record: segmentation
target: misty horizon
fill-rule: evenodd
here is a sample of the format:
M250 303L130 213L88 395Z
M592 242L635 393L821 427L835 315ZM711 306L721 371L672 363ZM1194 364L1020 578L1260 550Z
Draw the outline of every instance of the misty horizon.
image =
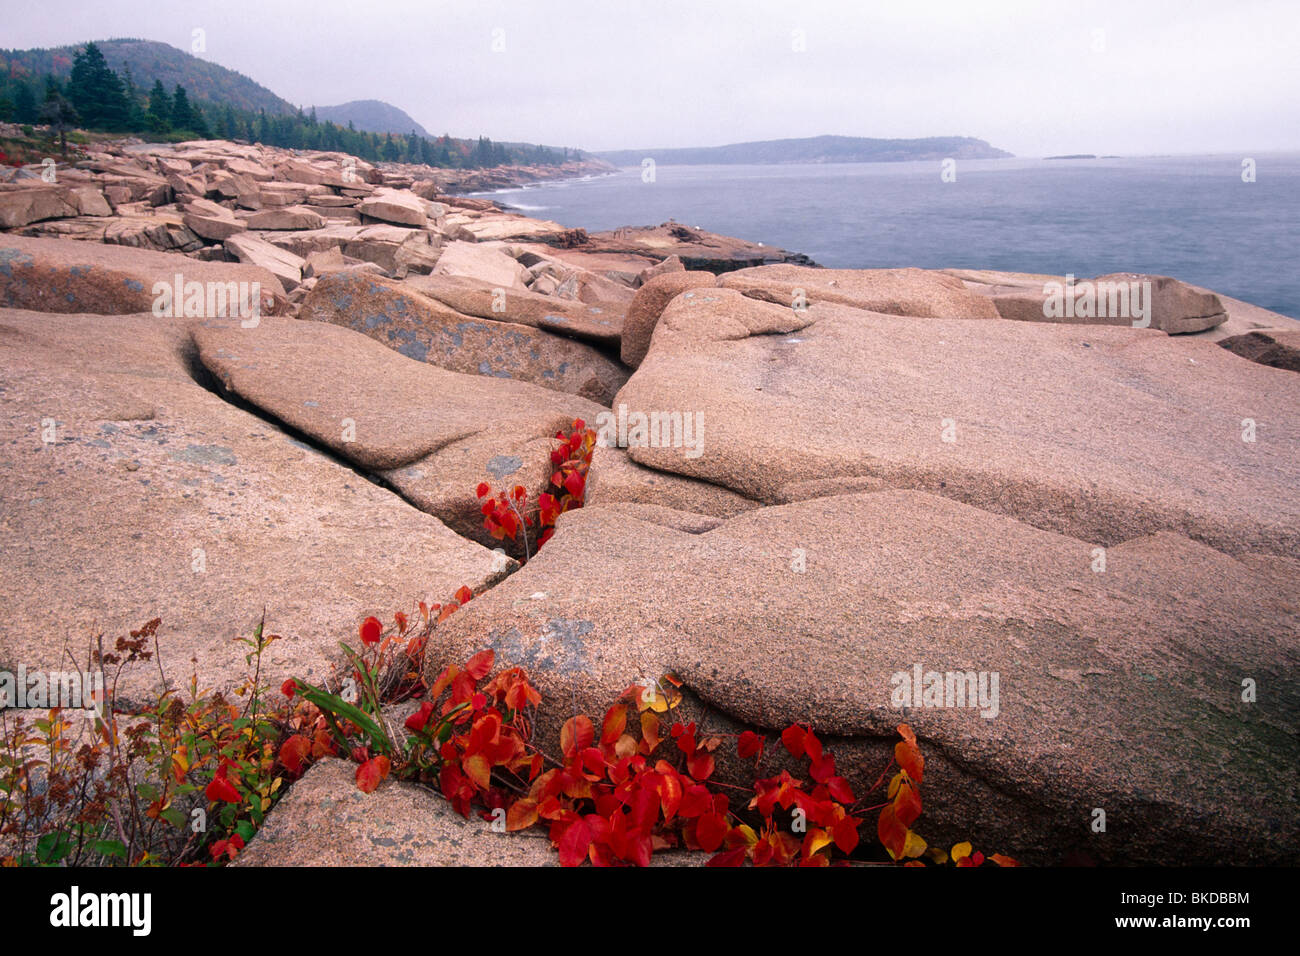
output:
M1001 3L971 11L956 3L865 10L843 3L780 4L764 2L699 9L677 1L612 8L581 0L545 10L489 1L466 9L448 4L384 3L359 16L346 3L186 3L164 13L124 0L97 3L52 2L29 8L21 23L8 23L0 46L21 50L127 37L163 42L238 72L305 109L373 98L397 106L432 133L576 147L591 152L705 147L829 135L886 139L967 136L1025 158L1071 154L1168 155L1300 150L1300 133L1279 123L1300 89L1293 11L1276 0L1233 5L1196 2L1179 5L1177 22L1167 21L1165 5L1098 2L1081 11L1064 4Z

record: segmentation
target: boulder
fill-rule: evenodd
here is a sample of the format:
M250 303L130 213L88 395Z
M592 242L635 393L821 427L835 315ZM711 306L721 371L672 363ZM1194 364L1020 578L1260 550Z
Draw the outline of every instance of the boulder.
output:
M467 242L453 241L444 246L434 271L435 275L461 276L476 279L490 286L523 291L526 287L525 280L527 273L524 267L499 249Z
M448 801L429 788L389 779L371 794L360 792L355 781L355 764L329 757L313 765L276 805L233 866L318 867L356 866L481 867L557 867L560 861L543 825L519 832L499 833L477 815L465 818L454 811ZM671 850L654 853L650 866L692 866L705 864L708 854Z
M1104 572L1098 573L1092 545L921 491L885 491L811 500L747 512L700 534L637 520L623 510L592 506L562 516L555 536L532 562L445 622L425 659L425 679L489 646L499 668L522 666L543 695L534 734L551 741L571 713L601 716L628 686L676 674L687 697L676 717L728 734L749 726L767 732L769 753L760 776L792 768L772 736L793 722L811 725L837 756L837 768L861 798L889 765L898 723L910 723L926 758L923 814L915 829L941 847L978 834L980 844L1030 863L1054 864L1081 853L1106 864L1283 863L1300 847L1300 821L1290 812L1300 781L1300 696L1290 675L1300 663L1300 586L1294 559L1260 557L1262 571L1171 532L1138 538L1109 549ZM747 787L756 771L728 742L716 751L718 781ZM901 696L918 671L938 674L952 696ZM1243 703L1243 674L1274 693ZM1094 807L1104 808L1110 826L1103 835L1091 831Z
M0 621L0 668L67 669L69 660L85 661L91 638L102 632L106 648L156 615L162 668L173 688L187 688L193 673L202 688L229 690L247 674L246 647L234 639L251 636L265 609L267 632L280 635L262 661L262 679L276 686L293 674L320 682L341 656L337 641L353 639L363 617L412 610L418 600L444 600L463 584L480 591L494 579L494 556L340 462L214 394L196 362L187 320L139 315L70 315L0 310L0 494L0 585L6 610ZM150 662L125 672L119 703L129 709L159 684L158 664Z
M724 275L717 280L720 287L739 290L749 297L791 308L799 301L810 304L820 302L837 303L876 312L907 316L982 319L999 318L998 311L988 299L968 291L959 279L935 271L912 268L856 270L846 269L818 269L789 265L773 265L741 270Z
M1223 339L1218 342L1221 347L1259 364L1300 372L1300 324L1293 323L1292 327L1260 330Z
M205 287L205 303L209 289L235 283L260 285L262 315L281 314L287 307L283 289L274 274L258 266L206 262L172 254L114 244L107 236L105 243L26 238L10 234L0 236L0 306L49 312L117 314L152 311L161 294L154 290L159 282L173 290L178 274L183 284L198 282Z
M358 203L356 207L362 216L385 222L422 228L426 225L427 217L422 200L413 194L405 191L385 190L379 191Z
M565 227L556 222L505 213L488 212L475 216L465 217L456 224L457 237L476 242L513 239L525 239L544 242L559 236L566 232Z
M833 480L864 480L878 487L919 487L1045 528L1107 545L1161 530L1176 531L1230 553L1256 551L1300 556L1300 426L1292 411L1300 405L1300 380L1285 371L1242 362L1211 342L1176 340L1156 330L989 320L930 319L925 322L819 302L801 312L751 299L732 289L715 289L677 296L663 311L647 357L614 402L642 415L682 413L704 418L702 447L686 448L681 428L628 434L629 454L642 465L711 481L763 502L792 500Z
M225 250L239 261L257 266L270 272L277 277L286 290L292 291L301 281L304 259L263 239L247 233L233 235L225 241Z
M201 363L232 393L396 488L406 499L463 535L495 548L502 545L484 531L475 490L480 481L502 489L524 484L533 502L546 487L552 468L549 456L555 433L580 418L591 422L601 409L586 400L516 381L456 373L411 360L361 334L335 325L297 320L265 320L250 330L232 322L207 322L194 331ZM348 273L337 273L318 280L317 290Z
M327 193L328 189L323 186L285 182L263 182L259 188L259 196L262 207L275 206L286 206L302 204L310 195Z
M306 257L303 269L304 278L318 277L329 272L340 271L348 267L349 262L338 247L333 247L327 250L312 253Z
M261 238L301 257L337 247L348 257L374 263L388 273L407 271L429 271L437 258L438 251L430 242L427 231L381 224L367 226L329 225L322 229L263 233ZM418 267L414 270L410 267L413 262Z
M649 348L654 329L663 311L673 298L692 289L715 286L717 279L712 273L701 271L673 271L647 280L636 293L629 307L622 331L621 346L621 360L633 369L639 366Z
M656 226L628 227L584 236L579 248L585 253L642 256L658 262L676 254L687 269L721 273L769 264L787 263L814 265L807 257L761 243L715 234L671 221Z
M100 190L90 185L73 186L42 184L36 186L0 187L0 229L14 229L37 221L78 216L112 216L113 210Z
M443 303L461 314L541 328L562 335L606 345L618 344L622 330L623 318L621 313L528 291L508 290L469 277L444 275L432 275L407 278L406 285Z
M1168 277L1137 274L1114 274L1067 283L1066 278L1048 277L1039 283L1036 277L988 273L986 285L967 281L968 286L991 299L1002 318L1020 321L1100 325L1133 326L1144 322L1171 335L1202 332L1222 324L1228 317L1218 296ZM1066 306L1067 289L1072 287L1071 305ZM1140 300L1133 300L1133 291L1139 292Z
M633 284L635 288L639 288L651 279L657 276L670 273L687 271L679 256L672 255L655 265L648 267L637 274L636 278Z
M371 794L362 793L355 781L356 764L336 759L325 759L312 766L275 807L236 861L235 866L312 867L364 866L479 867L529 867L558 866L558 857L542 827L519 833L498 833L476 815L466 819L454 811L448 801L430 788L388 780Z
M1126 273L1099 276L1091 281L1096 284L1109 283L1150 283L1151 311L1151 326L1162 330L1171 335L1199 332L1221 325L1228 317L1218 296L1167 276Z
M200 237L220 242L246 230L246 224L235 217L232 211L224 206L198 198L186 207L183 219L184 225Z
M300 317L340 325L362 332L411 358L457 372L519 380L606 404L627 379L627 371L590 345L519 324L467 317L401 283L344 272L324 276L301 306Z
M275 173L260 163L236 157L236 158L223 159L219 162L228 173L259 183L269 183L275 179Z
M307 230L323 228L326 220L320 213L304 206L281 206L268 208L254 214L247 219L247 228L259 230Z

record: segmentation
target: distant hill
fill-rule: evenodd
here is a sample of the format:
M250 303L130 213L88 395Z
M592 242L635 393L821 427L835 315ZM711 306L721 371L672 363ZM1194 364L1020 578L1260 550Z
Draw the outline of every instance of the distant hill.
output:
M645 157L653 158L657 164L672 165L819 163L889 162L919 160L1008 158L1013 155L982 140L968 137L935 137L912 139L881 139L827 135L818 137L751 142L712 147L628 150L598 152L593 155L619 166L639 165Z
M122 76L128 68L136 86L147 91L156 78L170 91L178 84L185 88L190 99L214 103L229 104L237 109L252 111L265 110L268 114L277 115L296 112L295 107L249 77L161 42L136 39L110 39L96 42L110 68ZM70 76L73 57L85 44L78 44L59 48L20 50L0 50L0 70L12 76L15 69L38 81L51 72L62 80Z
M350 121L356 129L368 132L401 134L406 135L413 131L418 135L432 139L432 135L402 109L380 100L358 100L334 106L314 106L318 121L331 121L341 126L347 126Z

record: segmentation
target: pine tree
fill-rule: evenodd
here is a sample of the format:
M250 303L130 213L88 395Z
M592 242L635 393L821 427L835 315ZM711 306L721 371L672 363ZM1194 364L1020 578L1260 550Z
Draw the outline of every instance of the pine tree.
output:
M14 94L14 120L19 123L33 123L37 121L38 115L38 109L35 92L30 84L19 80L16 86Z
M130 106L122 81L107 65L99 48L92 42L76 53L67 90L67 97L80 115L80 121L88 127L121 130L128 128L130 121Z
M195 118L184 87L177 84L173 92L172 100L171 121L174 130L194 131Z
M172 105L171 99L160 80L155 79L154 83L149 95L149 103L146 118L146 124L151 131L161 133L169 131L171 127Z

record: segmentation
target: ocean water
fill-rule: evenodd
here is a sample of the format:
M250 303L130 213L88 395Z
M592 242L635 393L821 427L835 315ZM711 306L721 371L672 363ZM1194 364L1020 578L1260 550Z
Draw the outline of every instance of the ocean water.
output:
M644 183L640 166L604 176L494 192L491 197L533 216L592 231L675 221L804 253L827 267L870 268L907 266L981 268L1085 277L1127 271L1169 275L1300 319L1300 154L1256 154L1256 182L1243 182L1241 154L1084 160L1023 159L958 161L955 182L942 182L938 162L754 166L657 166L654 182Z

